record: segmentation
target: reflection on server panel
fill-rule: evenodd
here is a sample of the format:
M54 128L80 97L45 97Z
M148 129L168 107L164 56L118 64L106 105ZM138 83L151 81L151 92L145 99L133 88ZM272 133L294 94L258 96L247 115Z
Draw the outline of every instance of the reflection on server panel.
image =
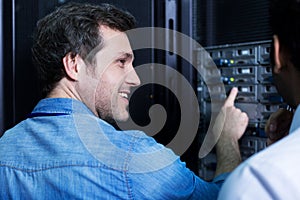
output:
M221 79L218 83L223 83L227 94L232 87L237 87L239 91L235 104L239 108L248 114L249 118L249 124L244 135L240 141L240 148L243 161L250 156L266 147L266 136L264 130L265 124L271 113L275 112L279 107L283 106L282 98L278 95L272 80L272 74L269 57L271 41L258 41L258 42L234 44L221 46L214 46L205 48L220 71ZM225 98L220 95L219 84L208 84L204 82L203 78L199 75L197 89L199 91L198 96L201 112L201 120L200 135L206 133L210 121L211 111L211 98ZM214 152L212 152L200 161L200 176L207 180L212 180L216 165L216 160ZM210 79L214 79L213 74ZM199 60L201 55L198 53ZM206 70L209 71L209 65Z

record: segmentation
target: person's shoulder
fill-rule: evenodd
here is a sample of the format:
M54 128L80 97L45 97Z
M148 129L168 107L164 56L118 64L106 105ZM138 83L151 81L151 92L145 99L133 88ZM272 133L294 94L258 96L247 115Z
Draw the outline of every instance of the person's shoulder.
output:
M270 199L270 197L275 196L285 199L298 199L299 193L294 188L299 188L300 182L298 177L299 171L298 167L300 160L298 153L300 150L300 129L297 129L296 131L262 151L245 160L240 166L233 171L223 185L219 195L219 199L252 199L256 197L263 199ZM287 188L291 191L289 194L281 188ZM289 196L298 197L296 198L282 198Z
M290 168L291 163L298 163L300 162L300 158L298 158L297 154L300 150L300 128L296 130L296 131L270 146L254 155L246 160L242 165L245 168L258 168L258 170L263 171L261 170L266 170L265 174L266 173L268 173L268 168L271 167L280 168L284 169L285 167Z
M232 176L239 174L238 176L241 176L241 174L251 174L254 176L258 176L261 174L273 176L274 169L276 169L277 173L292 173L293 170L298 170L293 166L298 166L298 163L300 163L300 159L298 155L297 155L300 150L300 128L291 134L261 151L252 156L243 162L237 169L233 171Z
M287 136L278 141L257 154L253 159L254 160L258 160L262 158L263 157L267 157L271 160L278 159L283 160L281 159L287 158L295 153L300 151L300 128L298 128Z
M147 135L145 132L136 130L128 130L126 131L122 131L122 135L129 140L130 140L131 149L133 153L146 153L146 154L150 152L157 151L164 149L165 147L164 145L160 144L152 137Z
M172 149L168 148L162 144L158 143L153 137L149 136L144 132L140 131L131 130L129 131L123 131L123 133L126 137L131 138L132 143L131 144L131 149L129 153L129 162L128 164L130 173L142 173L155 171L166 168L166 167L171 165L175 163L175 162L179 160L179 156L174 153Z

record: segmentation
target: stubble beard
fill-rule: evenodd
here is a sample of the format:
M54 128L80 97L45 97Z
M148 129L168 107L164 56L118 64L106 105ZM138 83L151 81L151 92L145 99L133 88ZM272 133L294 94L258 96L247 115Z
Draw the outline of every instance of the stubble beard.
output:
M101 97L98 99L105 99L108 101L107 102L102 101L100 100L96 100L96 111L100 119L102 119L109 123L114 124L117 122L124 122L128 120L129 116L128 107L124 108L121 108L119 100L118 94L114 95L113 96L113 100L110 99L108 100L107 97Z

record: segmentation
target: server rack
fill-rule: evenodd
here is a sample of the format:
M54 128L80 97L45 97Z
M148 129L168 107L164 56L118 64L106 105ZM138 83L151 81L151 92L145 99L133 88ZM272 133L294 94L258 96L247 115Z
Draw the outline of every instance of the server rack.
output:
M271 82L271 73L269 63L269 54L270 40L272 36L269 24L269 0L246 0L242 1L232 0L221 1L217 0L198 0L195 7L198 11L194 17L196 19L194 23L194 37L208 52L211 58L219 68L217 74L220 79L219 83L224 86L226 93L233 86L238 86L240 96L235 104L249 114L250 121L246 134L240 142L240 146L243 160L264 148L266 139L263 130L264 124L269 114L276 110L279 106L281 100ZM199 129L201 146L209 124L212 110L211 111L210 95L217 99L226 97L220 97L219 94L209 94L206 83L204 83L203 78L198 74L196 90L198 94L199 103L201 112ZM199 171L199 175L203 178L209 180L213 178L216 165L216 156L214 150L204 158L200 158ZM201 53L195 48L195 58L197 63ZM268 97L270 99L263 99Z
M216 81L217 84L212 83L206 84L201 77L199 77L198 86L198 91L202 91L199 95L199 99L204 117L202 119L203 126L202 133L204 134L210 121L211 109L211 98L222 100L225 97L220 95L220 87L223 86L228 94L232 87L237 87L239 92L234 105L249 115L249 123L244 135L240 141L240 149L243 161L266 147L266 136L264 129L266 122L270 115L284 105L283 99L277 92L272 80L272 69L270 65L270 50L271 40L253 42L214 46L208 47L206 49L214 61L220 72L220 80ZM211 179L216 165L216 159L213 151L209 155L201 160L200 174L206 179ZM214 74L212 74L210 79L214 79ZM209 70L209 65L206 70Z
M4 110L3 103L4 99L3 96L4 92L3 91L4 88L3 81L0 86L0 138L4 130ZM1 15L0 18L0 39L1 43L0 52L0 80L3 80L3 15ZM2 5L3 0L1 0L0 3L0 13L3 13L3 3Z

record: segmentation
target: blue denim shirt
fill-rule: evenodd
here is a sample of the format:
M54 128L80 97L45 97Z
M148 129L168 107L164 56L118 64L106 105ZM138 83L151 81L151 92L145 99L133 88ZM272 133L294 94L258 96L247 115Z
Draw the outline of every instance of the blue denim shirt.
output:
M205 182L188 169L173 152L140 131L119 131L104 121L98 118L81 102L73 99L48 98L40 101L28 118L6 132L0 139L0 199L140 199L216 199L224 176L213 182Z

